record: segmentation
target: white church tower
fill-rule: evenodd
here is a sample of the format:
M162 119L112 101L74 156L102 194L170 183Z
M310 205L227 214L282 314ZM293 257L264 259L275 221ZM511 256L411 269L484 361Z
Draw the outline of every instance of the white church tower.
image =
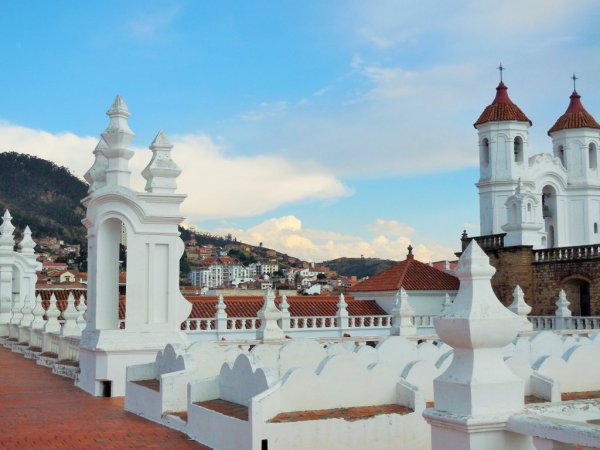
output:
M519 179L525 177L529 157L528 142L528 130L532 123L526 115L509 98L506 85L501 81L496 89L497 93L492 103L488 105L473 126L478 130L480 165L480 179L477 185L480 196L480 235L486 235L503 233L502 226L507 223L506 201L515 191Z
M581 98L574 86L569 105L565 112L547 132L552 139L553 155L559 159L566 170L568 187L567 192L554 192L548 188L544 193L544 202L547 206L546 221L550 222L556 229L557 246L572 246L599 243L600 237L598 228L600 221L600 175L598 169L598 150L600 146L600 124L586 111L581 102ZM573 75L574 84L577 78ZM552 195L557 196L553 200Z
M95 162L84 178L90 183L89 194L82 202L87 209L85 224L88 234L88 306L86 314L86 325L81 342L79 387L95 396L124 396L126 366L154 361L157 351L162 350L167 343L185 343L186 339L179 326L190 314L191 304L181 296L179 288L179 261L184 249L178 230L178 224L183 221L179 208L186 195L176 193L176 178L182 171L171 158L171 145L162 132L157 135L150 147L152 154L150 162L141 175L147 180L145 192L135 192L129 185L131 173L129 161L135 152L128 147L135 136L127 122L130 114L124 101L118 96L107 113L110 122L94 152ZM126 294L120 299L119 285L120 267L124 261L120 261L123 227L126 232Z
M582 105L579 94L574 90L567 110L548 131L553 143L553 153L542 153L531 156L528 144L528 130L532 123L524 113L508 97L507 88L501 80L494 100L483 112L474 125L478 132L480 165L480 178L477 184L480 196L480 234L485 235L505 233L504 246L528 245L536 249L576 246L600 243L600 174L598 166L598 150L600 146L600 126Z

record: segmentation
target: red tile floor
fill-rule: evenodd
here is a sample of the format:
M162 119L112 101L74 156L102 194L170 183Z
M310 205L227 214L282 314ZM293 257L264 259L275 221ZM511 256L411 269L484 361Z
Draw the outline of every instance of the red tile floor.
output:
M123 410L123 398L94 398L75 387L72 380L51 374L50 369L40 366L0 346L0 449L147 449L154 448L177 449L205 449L209 448L188 439L185 435L141 418Z

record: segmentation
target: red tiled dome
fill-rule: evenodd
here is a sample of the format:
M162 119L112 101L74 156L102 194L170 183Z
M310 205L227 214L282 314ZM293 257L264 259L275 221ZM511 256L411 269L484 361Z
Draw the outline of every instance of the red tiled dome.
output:
M387 269L361 282L348 290L352 292L391 291L403 288L406 290L443 291L453 291L458 290L460 284L458 278L414 259L413 255L409 254L406 260L402 261Z
M584 128L591 128L600 129L600 124L598 124L591 114L588 113L583 106L580 99L582 97L574 90L570 97L570 102L568 107L564 114L558 119L548 132L549 135L554 132L567 129Z
M486 108L474 124L475 129L480 125L488 122L501 121L515 121L528 122L531 126L532 124L531 120L523 113L519 107L512 102L507 93L507 86L502 82L500 82L496 89L497 91L496 96L492 103L488 106Z

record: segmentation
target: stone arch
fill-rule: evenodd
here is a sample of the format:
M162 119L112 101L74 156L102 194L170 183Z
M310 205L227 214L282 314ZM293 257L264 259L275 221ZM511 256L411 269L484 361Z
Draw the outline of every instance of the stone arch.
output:
M513 141L513 145L514 161L515 163L520 164L523 162L523 155L524 151L523 146L524 148L523 140L521 136L516 136Z
M591 142L588 146L588 160L589 168L593 170L597 169L597 149L595 143Z
M565 277L560 281L560 286L565 292L570 303L570 308L574 316L590 316L591 314L590 287L591 281L588 277L578 274Z

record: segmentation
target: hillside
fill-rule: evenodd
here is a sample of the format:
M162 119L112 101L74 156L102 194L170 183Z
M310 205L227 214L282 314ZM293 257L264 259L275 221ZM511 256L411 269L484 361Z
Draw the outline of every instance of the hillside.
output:
M367 276L372 276L390 267L396 263L395 261L376 258L349 258L344 257L331 260L322 262L322 264L336 271L339 275L348 276L357 276L359 279Z
M36 237L45 236L54 236L71 243L84 243L86 234L85 228L81 223L86 211L79 201L87 195L87 185L64 168L49 161L32 156L13 152L2 152L0 156L0 208L1 212L8 208L18 229L23 229L26 224L30 226Z

